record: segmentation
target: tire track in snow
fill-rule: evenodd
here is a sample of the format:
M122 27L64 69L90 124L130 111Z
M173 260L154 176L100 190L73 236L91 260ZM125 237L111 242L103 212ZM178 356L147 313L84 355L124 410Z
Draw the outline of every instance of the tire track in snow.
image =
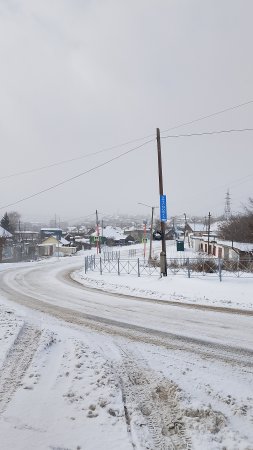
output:
M179 403L177 398L178 390L177 386L168 380L155 377L148 368L141 368L135 361L130 353L121 347L120 347L123 363L123 365L118 367L127 427L133 447L138 448L144 444L145 448L151 449L168 450L191 450L191 443L190 439L187 435L185 426L183 422ZM150 436L152 439L152 447L150 447Z
M251 371L253 364L253 350L247 346L246 348L218 342L211 341L200 336L194 337L165 331L161 331L141 325L137 325L126 322L108 318L101 316L79 311L75 309L75 304L71 307L50 303L50 300L40 299L37 291L22 292L21 285L13 286L9 279L5 279L7 273L12 273L12 269L8 272L0 274L1 290L8 299L31 309L45 313L64 321L76 325L83 326L96 331L126 337L130 339L144 342L185 351L192 353L197 353L201 356L208 359L212 358L230 364L234 364L246 367ZM36 271L33 267L30 271ZM63 274L67 274L63 269Z
M33 358L34 353L37 349L41 334L41 331L28 324L25 323L21 329L13 345L7 355L0 372L0 414L3 413L18 387L20 386L23 378Z

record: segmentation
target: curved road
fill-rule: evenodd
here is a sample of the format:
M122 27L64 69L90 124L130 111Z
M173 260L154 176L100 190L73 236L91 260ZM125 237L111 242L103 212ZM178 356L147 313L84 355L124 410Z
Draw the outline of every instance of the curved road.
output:
M10 300L33 309L41 311L74 324L80 324L94 329L112 334L119 334L135 339L141 339L145 342L151 342L191 351L197 351L202 354L249 365L252 364L253 348L252 315L242 314L236 314L225 309L198 307L191 308L187 305L181 305L137 298L113 295L84 287L71 279L68 274L82 265L82 258L76 257L71 259L67 258L56 262L43 262L7 269L0 272L0 294Z

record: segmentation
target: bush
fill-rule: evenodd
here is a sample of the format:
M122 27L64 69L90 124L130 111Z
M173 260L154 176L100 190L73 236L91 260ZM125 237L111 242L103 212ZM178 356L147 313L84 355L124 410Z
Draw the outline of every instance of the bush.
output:
M217 264L215 260L213 259L197 259L199 260L189 262L189 267L191 271L195 272L214 273L217 271Z

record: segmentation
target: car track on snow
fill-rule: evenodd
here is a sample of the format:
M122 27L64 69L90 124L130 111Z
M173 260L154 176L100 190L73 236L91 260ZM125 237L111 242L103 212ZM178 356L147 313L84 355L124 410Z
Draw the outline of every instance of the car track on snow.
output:
M13 396L17 388L21 385L23 376L24 376L30 364L37 349L41 334L40 330L27 323L24 323L6 357L0 373L0 415L2 414Z
M151 301L145 302L138 298L130 301L128 297L113 295L86 288L72 280L69 276L69 272L75 269L77 265L74 261L71 266L66 268L64 264L41 264L4 271L0 274L1 290L8 299L17 303L53 316L66 322L91 328L97 331L111 334L124 336L133 340L138 340L184 351L198 353L205 358L213 358L246 366L251 370L253 363L253 348L251 326L251 317L246 315L237 315L233 312L204 309L191 308L179 305L169 305L164 302Z

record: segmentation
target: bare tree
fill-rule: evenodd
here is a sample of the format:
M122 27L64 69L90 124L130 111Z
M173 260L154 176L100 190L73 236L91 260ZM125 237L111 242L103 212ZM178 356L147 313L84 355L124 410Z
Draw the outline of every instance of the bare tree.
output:
M240 214L232 217L221 225L219 229L220 236L224 239L233 241L253 243L253 199L249 197L249 201L247 206L245 206L245 210L244 214Z
M8 213L9 220L10 224L10 228L9 230L13 235L14 233L14 232L18 230L18 228L21 216L17 211L12 211Z

